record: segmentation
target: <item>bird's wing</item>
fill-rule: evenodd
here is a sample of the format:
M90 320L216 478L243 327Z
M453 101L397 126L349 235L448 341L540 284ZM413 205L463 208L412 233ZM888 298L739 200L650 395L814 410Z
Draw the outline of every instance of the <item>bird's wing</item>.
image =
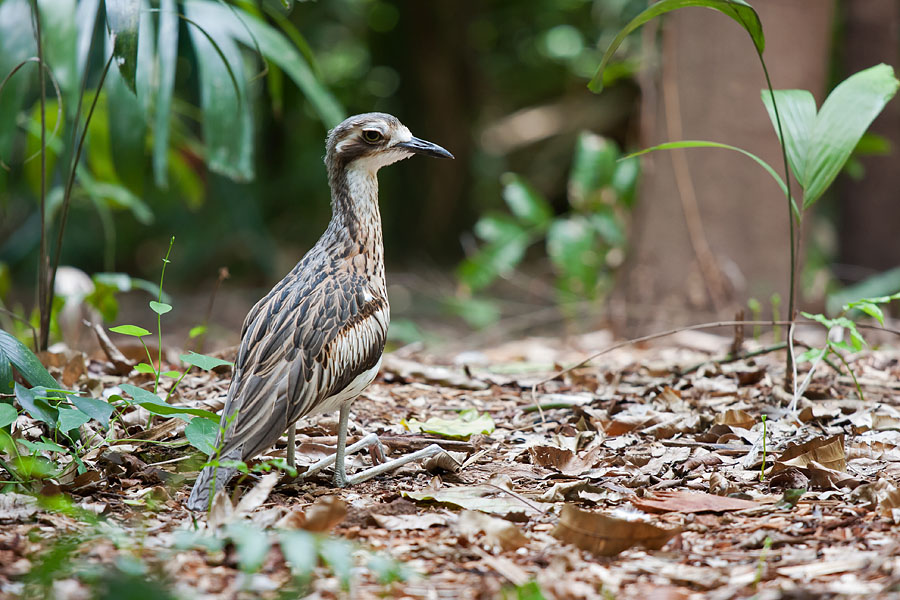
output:
M223 417L222 427L227 429L223 455L241 445L243 458L250 458L273 444L296 419L312 412L326 399L340 392L362 373L374 367L380 359L385 344L389 314L386 300L373 294L367 280L359 275L340 270L320 269L302 269L310 275L298 277L296 269L251 310L244 324L240 349Z

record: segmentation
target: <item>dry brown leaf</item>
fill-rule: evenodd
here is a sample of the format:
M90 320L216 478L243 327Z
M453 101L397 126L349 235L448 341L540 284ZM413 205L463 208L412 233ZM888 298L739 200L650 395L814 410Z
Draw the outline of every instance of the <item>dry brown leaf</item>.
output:
M709 493L719 496L726 496L729 494L737 492L739 489L722 474L718 472L713 472L709 478Z
M731 426L735 426L747 429L752 428L756 421L750 414L743 410L737 409L730 409L720 413L717 413L714 420L715 424Z
M479 533L484 535L483 541L489 546L499 547L503 551L512 551L528 544L528 538L514 524L506 520L490 516L481 512L466 510L460 514L456 527L462 534L474 542Z
M26 519L38 511L37 500L32 496L11 492L0 494L0 520L22 520Z
M208 514L207 521L208 525L211 529L215 529L231 521L233 517L234 508L230 498L225 489L220 489L214 496L210 510Z
M408 515L392 515L372 514L371 517L380 527L389 531L424 530L436 525L446 526L448 521L446 516L433 512L426 512L422 514Z
M842 472L846 470L846 456L844 448L844 436L840 434L827 438L816 438L803 443L789 446L778 458L773 468L773 472L784 470L792 466L803 468L807 467L811 462L816 462L828 469Z
M337 496L324 496L316 499L314 503L304 511L302 521L299 525L300 528L314 532L323 532L331 530L342 521L343 521L347 514L347 504Z
M603 449L599 446L595 446L580 457L570 450L548 445L537 445L527 448L534 464L553 469L566 475L577 476L592 468L596 464L598 455Z
M642 498L632 498L631 503L636 507L647 512L674 512L687 513L710 512L721 512L759 507L757 502L699 492L675 490L655 492Z
M571 504L567 504L563 507L558 525L551 531L551 535L562 541L601 556L614 556L627 549L639 544L649 549L659 549L680 532L681 527L663 528L642 520L628 520L600 513L585 511Z
M239 517L248 514L260 506L267 500L269 495L280 478L280 474L274 471L264 475L255 486L242 497L235 509L235 517Z

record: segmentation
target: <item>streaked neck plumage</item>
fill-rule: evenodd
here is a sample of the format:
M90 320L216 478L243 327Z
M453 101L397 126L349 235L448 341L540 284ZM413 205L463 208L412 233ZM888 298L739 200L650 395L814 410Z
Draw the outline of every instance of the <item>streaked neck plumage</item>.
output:
M332 218L325 236L335 241L334 250L352 263L353 268L371 278L379 280L380 287L384 286L382 227L378 199L377 167L372 170L365 161L355 161L346 166L338 161L328 160L329 183L331 190Z

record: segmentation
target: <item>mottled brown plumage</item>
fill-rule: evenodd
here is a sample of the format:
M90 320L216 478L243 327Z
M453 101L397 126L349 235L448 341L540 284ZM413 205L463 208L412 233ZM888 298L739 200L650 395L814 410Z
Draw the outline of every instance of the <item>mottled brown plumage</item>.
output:
M395 117L379 112L350 117L328 133L325 158L332 195L332 219L319 241L275 287L251 309L244 322L238 355L222 418L223 438L218 460L248 460L271 447L284 432L303 416L341 409L335 484L346 485L343 458L349 404L375 378L384 347L390 318L384 273L382 236L376 175L379 168L418 153L441 157L452 157L445 149L414 137ZM212 493L224 487L235 471L232 467L205 467L194 486L187 506L194 510L206 510Z

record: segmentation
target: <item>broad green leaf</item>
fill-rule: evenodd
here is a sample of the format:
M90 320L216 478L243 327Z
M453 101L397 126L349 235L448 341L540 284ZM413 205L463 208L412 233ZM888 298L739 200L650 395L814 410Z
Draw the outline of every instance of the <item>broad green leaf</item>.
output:
M113 407L106 401L87 396L77 396L73 395L68 397L69 401L73 403L78 409L99 423L106 429L109 425L109 420L113 411Z
M5 353L2 346L0 346L0 393L5 394L12 394L14 390L14 377L12 365L9 359Z
M190 444L195 448L207 455L213 455L216 451L216 442L219 431L219 425L217 421L202 417L194 417L185 428L185 436Z
M784 182L775 170L767 163L762 159L751 153L741 148L725 144L714 142L698 140L685 140L687 141L670 142L637 151L623 158L627 159L651 152L661 150L685 149L692 148L715 148L726 149L738 152L752 159L764 169L775 181L779 186L786 197L788 193L787 187ZM795 215L799 216L799 210L792 198L792 204Z
M149 304L151 310L159 315L163 315L167 313L173 309L172 305L155 301L150 301Z
M483 216L477 221L474 227L474 234L484 241L490 242L517 237L526 233L517 220L506 214L495 213Z
M138 34L140 15L140 0L105 0L107 24L110 33L114 38L114 49L115 61L125 83L131 91L135 92L135 82L137 66Z
M839 173L855 147L872 122L896 93L900 83L895 76L893 68L885 64L880 64L856 73L843 81L828 96L820 109L811 138L806 170L807 185L804 191L804 209L818 200Z
M866 279L860 282L837 291L827 297L826 306L829 314L834 314L840 311L842 306L852 301L860 299L867 299L874 302L875 297L892 298L888 295L900 290L900 267L896 267Z
M137 404L154 414L164 416L187 415L191 415L217 421L219 416L207 410L171 405L167 403L154 393L130 384L120 384L119 387L133 398L133 403Z
M0 351L30 385L35 386L43 386L49 388L58 388L59 385L30 350L16 338L7 332L0 330Z
M255 573L260 569L271 545L268 532L264 529L242 522L238 522L228 525L228 535L234 542L237 552L237 556L240 569L247 573Z
M120 325L109 328L111 332L134 337L142 337L150 334L149 331L141 327L133 325Z
M848 309L853 308L857 309L876 319L883 327L884 323L884 315L882 309L874 303L866 300L850 303L847 307Z
M488 298L472 297L460 297L452 296L444 299L444 304L450 313L462 318L469 326L475 329L484 329L494 324L500 319L501 313L497 301Z
M763 54L765 43L762 26L758 15L754 9L743 0L662 0L651 5L625 26L613 40L603 56L597 70L588 87L595 93L600 92L603 87L603 74L609 61L617 49L628 35L639 27L656 17L676 9L687 7L704 7L717 10L738 22L749 34L759 55Z
M810 148L810 142L816 119L816 106L814 96L807 90L775 90L774 92L783 131L785 135L785 148L790 166L793 173L803 189L807 188L806 164ZM761 91L762 100L777 135L778 127L771 94L767 88Z
M220 366L230 366L234 364L230 362L222 359L196 353L192 351L190 353L181 355L180 359L187 364L192 365L205 370L211 370Z
M633 207L638 178L640 171L640 161L636 158L624 158L617 161L615 170L613 174L611 185L616 192L619 200L625 207Z
M189 331L189 338L194 339L204 334L207 330L207 326L203 325L193 326Z
M354 565L353 556L354 547L350 542L336 538L327 538L321 541L319 552L321 557L330 567L340 582L343 589L349 589Z
M266 23L240 9L212 2L196 0L190 0L184 5L189 8L203 3L203 13L217 20L233 38L252 48L258 47L264 56L278 65L294 82L305 96L327 127L332 127L344 120L344 111L329 91L315 76L308 63L295 46L281 33Z
M18 413L12 405L4 403L0 403L0 428L5 428L14 422L18 416Z
M199 78L201 100L203 137L207 152L206 160L210 169L238 181L247 181L253 179L253 136L252 111L248 105L247 84L242 56L228 29L228 21L235 18L228 7L219 7L215 2L203 1L186 2L184 6L189 25L188 30L193 44Z
M829 351L824 348L811 348L801 354L796 358L796 362L798 365L807 362L811 362L817 360L827 352Z
M30 3L26 0L4 0L0 5L0 83L20 64L36 54L33 31L31 25L31 12ZM0 91L0 160L9 165L12 160L13 143L18 134L17 122L30 82L36 80L37 62L23 67L5 83ZM0 167L0 185L4 182L7 172Z
M127 81L128 74L124 72L125 66L114 61L107 74L104 86L107 98L107 113L110 149L112 162L118 179L131 191L141 191L143 184L145 146L147 126L147 117L135 92L135 83L133 72L131 81ZM107 47L113 44L108 37Z
M500 180L503 184L503 198L513 214L526 224L540 228L546 227L553 216L553 212L548 202L521 177L513 173L505 173Z
M33 391L17 383L15 386L15 395L16 399L25 411L33 418L41 421L53 428L57 427L58 417L58 411L48 403L45 399L41 398Z
M147 363L142 362L134 366L134 368L137 372L147 374L155 374L156 370L153 366Z
M78 32L76 25L76 0L40 0L38 4L40 8L44 57L60 87L66 103L74 101L79 93L80 73L77 69L76 55L75 51ZM48 93L52 93L48 84Z
M466 439L475 434L491 434L495 428L495 423L488 413L479 414L476 409L465 409L455 419L446 419L438 417L432 417L423 422L413 419L403 422L404 426L411 432L420 432L433 434L452 439Z
M485 245L474 255L464 260L457 269L457 277L472 290L476 291L488 285L498 277L508 275L522 259L527 248L533 241L529 234L525 232L515 237L500 239Z
M68 450L64 447L44 438L41 440L36 442L28 441L30 440L19 439L18 442L33 452L37 452L41 451L61 453L68 453Z
M58 429L63 432L68 432L81 426L90 421L90 416L76 408L59 407L58 410Z
M80 0L77 5L75 18L77 33L77 39L75 51L75 56L76 72L79 78L83 75L88 58L95 28L96 20L99 12L100 0ZM67 109L67 115L72 116L76 106L72 106Z
M169 371L165 371L159 374L162 376L174 379L179 379L182 375L182 373L178 371L170 370Z
M176 0L160 0L157 48L158 56L158 81L154 122L153 169L156 186L165 189L168 183L168 150L170 130L170 120L178 51L178 17Z
M548 255L562 278L566 280L565 289L581 296L591 296L596 287L598 274L602 266L603 257L598 248L594 230L587 218L579 215L554 220L547 232L546 246Z
M293 574L304 578L309 576L317 565L318 561L316 538L311 533L301 530L287 530L279 533L280 546L286 561L289 565Z
M114 287L120 291L142 290L156 298L160 290L158 283L156 283L143 279L132 277L125 273L97 273L93 275L94 282L100 282ZM164 290L162 293L162 302L171 303L171 297Z
M590 132L580 132L576 142L576 147L568 182L568 194L570 204L574 207L582 209L589 208L588 202L590 197L602 188L611 184L616 167L616 160L619 155L619 149L613 141Z

